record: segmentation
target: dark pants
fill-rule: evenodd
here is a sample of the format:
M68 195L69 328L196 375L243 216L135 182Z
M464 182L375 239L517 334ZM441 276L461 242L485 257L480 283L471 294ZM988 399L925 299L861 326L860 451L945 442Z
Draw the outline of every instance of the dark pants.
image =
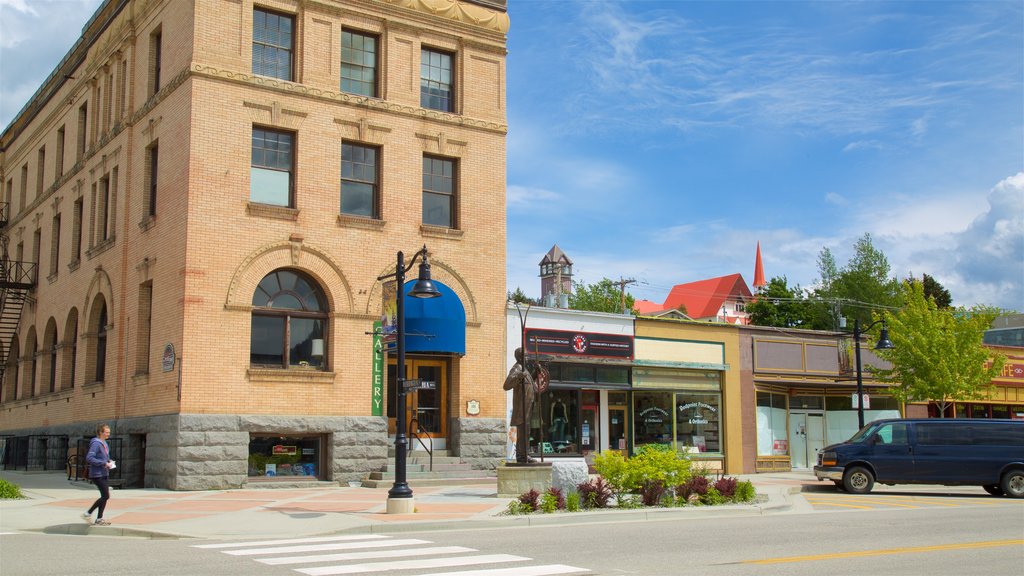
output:
M91 514L93 511L98 509L98 514L97 519L102 519L107 501L109 500L109 477L98 477L91 479L100 491L100 497L91 506L87 512Z

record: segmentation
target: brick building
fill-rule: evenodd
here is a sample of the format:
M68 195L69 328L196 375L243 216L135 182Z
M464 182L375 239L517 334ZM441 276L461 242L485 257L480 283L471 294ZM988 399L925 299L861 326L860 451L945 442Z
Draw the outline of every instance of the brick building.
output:
M505 161L506 12L504 0L105 0L84 28L80 39L0 137L4 246L0 433L8 437L5 461L28 454L28 467L47 467L101 422L111 423L125 482L180 490L233 487L274 474L338 481L355 480L386 463L396 414L384 372L395 382L394 357L374 351L374 322L381 319L389 287L377 278L394 272L396 251L412 254L425 244L441 298L406 306L411 328L407 344L410 375L436 380L438 389L409 395L410 413L434 443L484 468L504 453Z

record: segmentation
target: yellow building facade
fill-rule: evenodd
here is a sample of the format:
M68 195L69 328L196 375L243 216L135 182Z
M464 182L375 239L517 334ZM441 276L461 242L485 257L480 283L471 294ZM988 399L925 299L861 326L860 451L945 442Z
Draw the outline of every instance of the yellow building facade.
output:
M374 327L396 292L379 278L394 272L397 251L411 255L426 245L433 278L443 289L437 304L410 308L409 371L422 370L439 384L432 393L410 394L408 417L426 421L422 435L482 468L504 453L503 363L505 280L506 38L509 22L503 1L413 0L197 0L107 0L85 26L82 37L1 136L0 179L4 195L3 234L7 243L3 317L18 316L15 328L1 334L4 373L0 394L0 434L27 439L28 466L46 466L102 422L111 423L125 483L176 489L225 488L277 474L336 481L355 480L385 464L394 422L394 360L385 343L375 351Z

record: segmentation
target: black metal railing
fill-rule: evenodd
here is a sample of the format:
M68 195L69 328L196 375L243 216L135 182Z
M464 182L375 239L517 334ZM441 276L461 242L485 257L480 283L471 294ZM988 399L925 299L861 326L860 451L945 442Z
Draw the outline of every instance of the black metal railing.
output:
M428 454L429 471L433 472L433 455L432 444L425 443L420 434L426 431L420 426L419 420L416 417L410 420L408 428L411 436L421 445Z
M9 261L4 263L0 272L0 287L31 287L36 283L37 277L37 264L33 262L23 261Z
M86 458L91 440L89 437L83 437L76 440L73 452L68 456L66 462L69 480L88 480L89 476L88 464ZM110 457L118 466L109 472L109 476L111 485L119 485L123 480L122 472L127 463L122 460L123 450L123 438L108 438L107 441L110 452Z

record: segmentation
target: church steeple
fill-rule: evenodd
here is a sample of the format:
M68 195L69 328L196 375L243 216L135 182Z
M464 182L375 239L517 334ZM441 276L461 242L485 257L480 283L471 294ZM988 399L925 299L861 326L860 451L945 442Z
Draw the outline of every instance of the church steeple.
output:
M552 303L545 305L562 307L560 303L563 295L567 297L571 293L572 279L572 262L556 244L551 249L540 262L541 294L541 301L547 303L550 296Z
M755 292L759 289L767 285L765 280L759 240L757 244L754 276L753 281L753 285Z

